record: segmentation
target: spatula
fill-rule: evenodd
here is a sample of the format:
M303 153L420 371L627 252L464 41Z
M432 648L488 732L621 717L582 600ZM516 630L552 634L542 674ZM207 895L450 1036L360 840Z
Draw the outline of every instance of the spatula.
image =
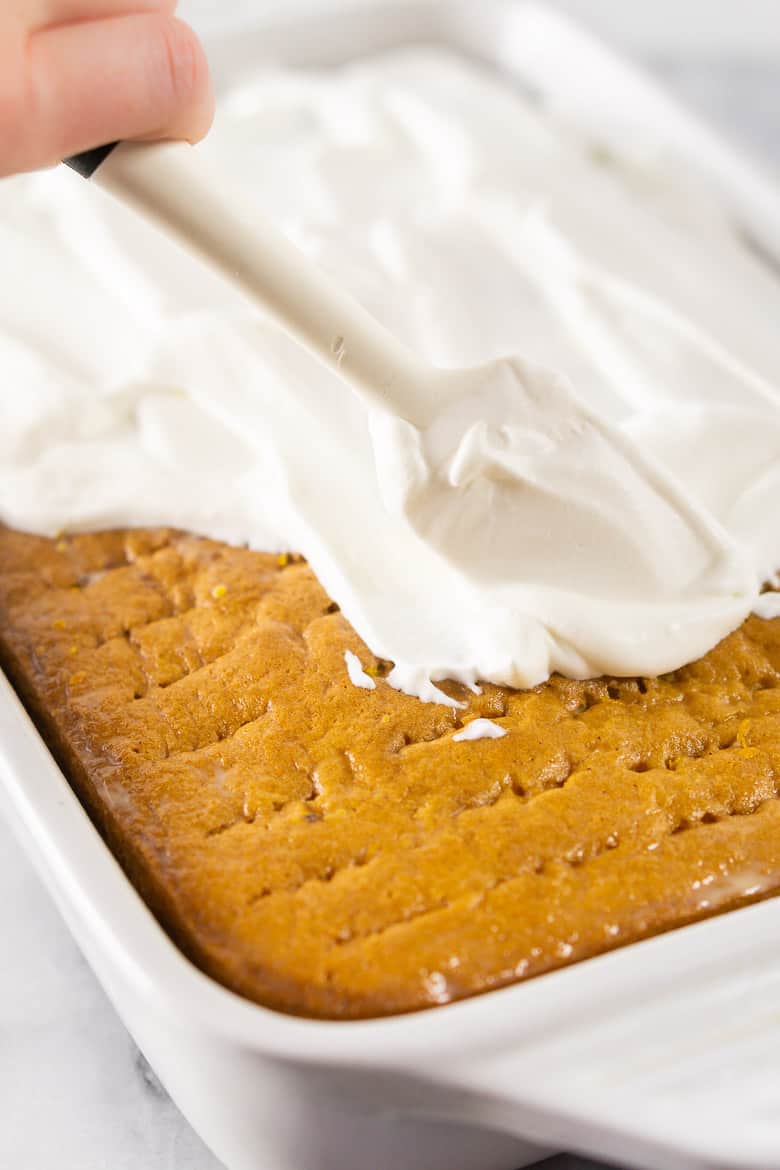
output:
M420 425L428 422L430 405L439 397L442 372L424 365L356 301L337 287L221 174L217 175L197 148L178 143L125 143L99 148L66 160L67 164L152 220L239 285L297 341L340 375L369 405L381 407Z
M387 507L405 517L421 537L473 581L502 589L522 582L547 588L577 578L588 593L605 594L605 566L610 566L608 596L654 589L670 543L684 563L719 562L725 551L719 534L657 466L648 465L621 434L593 415L576 399L563 378L511 356L468 369L439 369L423 362L307 258L210 164L199 149L182 143L119 143L68 159L68 164L151 219L234 281L289 334L352 387L369 409L378 477ZM659 541L638 530L633 516L660 515ZM631 501L630 509L615 505L619 497Z

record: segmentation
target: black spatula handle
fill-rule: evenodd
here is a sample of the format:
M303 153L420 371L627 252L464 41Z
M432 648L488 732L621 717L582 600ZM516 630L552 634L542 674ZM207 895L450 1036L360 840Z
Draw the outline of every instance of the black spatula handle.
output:
M101 165L108 157L118 144L117 142L95 148L70 157L63 160L67 165L87 179L91 178Z

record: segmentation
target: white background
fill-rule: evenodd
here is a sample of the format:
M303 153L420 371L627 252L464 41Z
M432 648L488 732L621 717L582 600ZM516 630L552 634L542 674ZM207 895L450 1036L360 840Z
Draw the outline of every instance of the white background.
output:
M647 64L689 104L707 114L728 131L780 163L780 0L547 0L551 4L588 26L613 45ZM259 10L284 12L320 7L329 0L180 0L180 13L205 32L256 14ZM378 0L345 0L345 7L369 6ZM481 0L459 0L479 8ZM415 0L395 0L401 6Z
M777 0L551 0L556 6L627 48L644 54L709 59L725 56L777 61L780 57L780 7ZM180 12L197 24L222 24L227 16L273 9L281 11L313 4L318 0L180 0ZM351 0L352 4L370 4L375 0ZM481 0L470 0L476 8ZM396 0L400 5L408 0Z
M777 0L554 0L556 5L632 51L651 56L684 57L690 60L707 60L740 57L777 66L780 61L780 7Z

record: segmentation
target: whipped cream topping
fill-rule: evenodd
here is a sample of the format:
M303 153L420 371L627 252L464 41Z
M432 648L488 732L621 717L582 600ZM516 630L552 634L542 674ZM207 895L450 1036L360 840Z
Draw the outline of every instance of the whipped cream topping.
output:
M506 729L488 719L478 718L471 721L453 736L453 742L474 741L484 739L494 739L504 737L507 733Z
M389 682L426 700L453 703L435 684L445 678L531 686L558 670L571 676L659 674L701 655L744 619L780 563L780 335L780 284L744 246L722 210L684 169L658 158L605 167L570 130L562 130L478 68L441 51L395 53L336 73L266 72L228 97L205 149L296 242L426 361L451 368L494 362L487 392L454 403L426 430L365 410L347 388L194 260L94 189L62 170L0 184L0 244L9 296L0 307L0 515L6 523L45 533L120 525L169 524L270 550L301 550L372 652L396 662Z
M756 601L753 608L753 614L766 620L780 618L780 592L763 592Z
M352 651L346 651L344 657L348 675L350 680L353 685L359 688L370 690L376 689L376 682L363 668L358 657Z

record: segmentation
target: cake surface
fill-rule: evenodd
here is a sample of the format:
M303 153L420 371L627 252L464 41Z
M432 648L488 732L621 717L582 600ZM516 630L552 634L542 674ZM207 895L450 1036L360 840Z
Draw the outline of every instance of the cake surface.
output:
M557 678L527 693L486 686L480 695L445 687L466 705L460 710L420 702L389 687L382 677L390 666L373 658L301 559L256 553L169 531L116 532L49 540L0 528L0 649L4 666L77 791L137 888L186 955L223 984L263 1004L295 1013L332 1018L368 1017L422 1008L511 983L780 890L780 620L750 619L702 660L662 679L573 681ZM493 719L508 732L502 738L455 742L454 733L476 716ZM374 690L353 686L344 664L348 649L377 681Z

